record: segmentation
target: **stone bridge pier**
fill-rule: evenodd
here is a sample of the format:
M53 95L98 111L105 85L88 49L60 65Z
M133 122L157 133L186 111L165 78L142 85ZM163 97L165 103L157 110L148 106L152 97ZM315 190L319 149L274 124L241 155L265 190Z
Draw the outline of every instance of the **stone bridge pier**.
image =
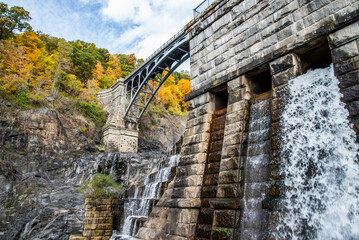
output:
M104 128L104 142L105 148L107 152L137 152L138 148L138 131L136 119L126 118L124 120L123 116L125 107L125 90L124 79L119 79L112 87L106 90L99 92L97 96L104 108L109 114L108 119Z

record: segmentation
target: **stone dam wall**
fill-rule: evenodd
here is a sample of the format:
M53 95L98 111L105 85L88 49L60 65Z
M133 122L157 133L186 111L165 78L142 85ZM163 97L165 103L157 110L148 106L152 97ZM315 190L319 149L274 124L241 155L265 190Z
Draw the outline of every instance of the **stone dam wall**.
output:
M283 196L283 177L279 172L281 161L279 151L281 143L281 128L280 121L288 96L288 80L305 73L309 69L326 67L333 63L335 74L340 82L339 87L343 95L342 99L349 111L349 117L358 136L359 128L359 2L355 0L322 0L318 1L300 0L263 1L257 0L231 1L216 1L185 27L190 37L191 73L191 92L186 98L190 110L179 163L174 181L169 187L137 235L137 239L248 239L245 234L256 233L262 234L258 239L276 239L270 233L275 233L277 220L282 213L281 200ZM251 169L245 168L248 157L257 155L250 150L249 133L252 112L251 106L263 99L270 102L268 139L263 139L264 153L268 155L268 159L262 161L259 168ZM255 198L256 194L264 197L256 207L258 219L246 219L245 204L246 198ZM245 184L262 182L264 187L256 191L247 191ZM223 112L221 124L214 124L220 110ZM257 221L254 229L250 229L250 221ZM220 147L214 139L221 139Z
M188 103L189 114L181 152L175 178L169 185L147 220L139 230L135 239L171 239L176 240L203 239L276 239L275 235L278 219L284 214L282 203L284 193L283 178L279 170L282 164L280 152L281 142L281 118L289 96L288 81L312 69L326 67L332 64L339 83L342 99L349 112L349 119L355 131L358 141L359 131L359 2L355 0L223 0L213 2L209 7L184 27L190 39L191 93L185 98ZM108 126L122 126L120 109L111 109ZM126 140L122 140L118 137L108 136L115 145L122 145L126 150L135 137L135 133ZM263 129L252 124L259 119L265 119L265 136L252 137ZM102 97L106 102L117 101L117 97L105 92ZM248 161L260 155L265 155L255 167ZM247 206L248 199L254 199L255 205ZM261 111L260 103L266 105L265 110ZM251 211L253 218L247 217Z

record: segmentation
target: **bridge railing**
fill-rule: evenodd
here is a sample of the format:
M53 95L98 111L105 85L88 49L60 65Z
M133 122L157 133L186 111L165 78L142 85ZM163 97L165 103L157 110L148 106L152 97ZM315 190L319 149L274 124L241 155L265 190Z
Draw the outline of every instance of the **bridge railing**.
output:
M204 0L194 9L193 10L193 17L195 18L197 16L209 6L214 0Z

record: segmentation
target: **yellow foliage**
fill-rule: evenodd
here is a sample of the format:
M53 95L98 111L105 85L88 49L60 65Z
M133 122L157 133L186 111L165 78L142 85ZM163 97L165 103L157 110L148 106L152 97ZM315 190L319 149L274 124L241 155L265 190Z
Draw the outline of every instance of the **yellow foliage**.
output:
M86 101L89 102L95 101L97 97L96 96L97 92L101 89L99 89L99 84L97 80L95 79L90 79L86 84L86 88L81 88L80 91L80 97L81 99Z
M101 62L98 61L95 68L94 69L92 75L95 80L96 78L96 81L100 81L103 77L104 70L102 66Z
M176 84L174 77L173 78L171 74L161 87L158 92L154 102L163 106L172 114L181 114L185 112L186 112L186 103L182 100L185 95L190 93L190 81L185 79L182 79Z

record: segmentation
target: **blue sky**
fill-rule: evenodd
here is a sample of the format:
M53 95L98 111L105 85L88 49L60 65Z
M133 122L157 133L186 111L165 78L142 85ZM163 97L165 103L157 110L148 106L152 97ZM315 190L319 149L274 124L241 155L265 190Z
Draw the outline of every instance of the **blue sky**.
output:
M187 23L192 19L193 10L202 0L1 0L10 7L15 5L24 7L30 14L32 18L30 22L34 30L39 30L47 34L69 40L75 40L79 39L88 42L95 43L97 47L106 48L112 53L135 53L136 57L143 58L147 57L180 30Z

